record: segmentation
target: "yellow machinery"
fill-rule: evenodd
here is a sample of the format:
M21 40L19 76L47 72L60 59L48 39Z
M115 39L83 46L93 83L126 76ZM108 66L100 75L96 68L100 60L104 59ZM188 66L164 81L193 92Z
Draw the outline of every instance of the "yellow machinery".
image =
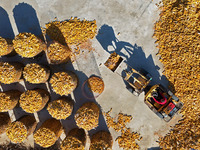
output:
M147 93L144 100L145 104L157 115L161 118L165 120L166 122L170 121L177 112L182 108L183 104L183 103L179 101L179 100L171 91L166 89L161 85L157 84L152 87L151 88Z

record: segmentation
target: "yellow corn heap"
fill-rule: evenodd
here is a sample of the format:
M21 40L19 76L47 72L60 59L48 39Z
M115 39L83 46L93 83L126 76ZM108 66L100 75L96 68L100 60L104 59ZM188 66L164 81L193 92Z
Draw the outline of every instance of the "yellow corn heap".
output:
M11 91L1 92L0 93L0 112L6 112L9 110L15 109L14 108L18 103L21 93L22 92L20 92L16 90L9 90Z
M116 66L120 59L120 56L115 52L113 52L108 59L104 64L105 66L111 70L115 70Z
M70 130L68 134L64 140L62 141L61 145L61 149L64 150L83 150L85 149L86 139L86 135L84 130L82 129L77 128Z
M13 45L11 40L2 38L1 36L0 39L0 56L2 56L10 54L13 50Z
M34 139L35 143L39 145L44 148L46 148L52 146L57 140L60 136L63 131L62 126L60 122L61 121L59 121L55 119L49 119L45 121L42 125L34 134Z
M46 50L46 43L45 45L43 41L38 38L33 34L29 33L20 33L14 38L13 43L13 45L16 52L21 56L26 58L30 58L35 56L42 52L44 50Z
M65 97L61 98L49 103L47 109L49 113L53 118L60 119L65 119L71 115L73 108L73 101L71 99L67 98L63 98Z
M121 136L120 136L116 139L118 142L120 148L123 148L123 150L139 150L139 146L136 141L139 141L143 138L137 133L131 132L130 129L125 129L127 130L122 130L122 132Z
M22 107L23 110L29 113L32 113L37 112L43 109L48 101L49 101L49 93L46 91L42 89L36 89L34 90L28 90L25 92L21 94L19 102L21 107Z
M0 135L4 133L6 130L6 129L11 122L11 120L8 114L9 113L0 113Z
M51 72L47 69L38 64L34 63L30 63L32 64L28 64L24 67L23 74L24 79L30 83L35 84L44 83L48 80L50 73Z
M159 139L160 145L163 149L192 149L200 149L200 123L199 119L200 113L200 94L199 90L200 84L199 80L200 78L200 39L200 1L198 0L162 0L162 5L160 8L161 12L160 15L160 19L155 23L155 27L154 36L156 39L157 46L159 49L158 53L161 57L160 61L164 64L164 73L171 83L173 83L176 91L176 94L179 98L184 104L184 106L182 110L183 118L166 136Z
M75 115L75 119L76 123L79 128L82 128L89 131L89 130L93 129L97 127L99 122L99 112L100 112L99 108L95 103L91 102L86 102L88 103L83 104L77 111Z
M0 62L0 82L5 84L9 84L17 82L19 82L20 79L22 74L22 65L19 63L12 63L4 62Z
M129 124L132 119L132 116L131 115L127 115L122 113L119 113L117 117L117 122L116 120L115 122L116 118L112 118L110 115L110 114L112 110L112 107L109 112L104 113L105 118L106 116L106 120L107 126L110 128L111 127L116 131L118 132L124 129L127 129L126 125L128 122Z
M6 130L6 133L9 139L14 143L20 143L24 141L30 134L32 134L35 129L37 124L35 118L32 116L25 116L23 117L18 120L11 123Z
M69 61L70 59L71 52L68 46L67 45L63 45L55 41L51 43L48 47L47 52L47 56L48 58L50 63L53 64L59 64L64 63Z
M110 133L105 131L100 131L98 132L92 136L91 140L90 149L91 150L98 150L96 149L101 150L112 150L112 148L113 142L112 137Z
M60 96L66 95L66 96L74 91L74 90L77 86L78 79L75 73L69 71L67 72L60 72L54 73L50 80L50 83L52 87L54 92L57 94L62 95Z
M98 77L92 76L94 77L90 77L88 80L88 83L89 87L93 92L101 94L103 92L104 88L104 83L102 79Z
M87 41L88 39L92 39L95 37L97 29L96 20L92 21L82 20L82 21L76 17L73 19L72 17L70 20L66 21L57 21L51 22L45 25L46 26L46 30L45 32L49 35L51 39L58 41L62 44L64 44L66 43L70 45L78 45L82 43Z

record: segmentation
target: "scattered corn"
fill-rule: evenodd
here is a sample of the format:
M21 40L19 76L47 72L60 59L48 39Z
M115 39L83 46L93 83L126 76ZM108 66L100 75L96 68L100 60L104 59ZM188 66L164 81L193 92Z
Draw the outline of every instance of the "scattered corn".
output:
M73 104L72 100L71 100L68 98L61 98L59 99L58 99L54 101L49 103L47 109L49 113L53 118L60 119L65 119L71 115L73 108Z
M75 120L78 127L81 128L88 130L88 131L97 127L99 122L99 108L96 104L92 102L88 102L88 103L83 104L77 111L75 115Z
M61 95L61 96L70 94L77 86L78 79L75 73L69 71L67 72L62 72L54 73L50 80L50 83L55 93Z
M104 83L102 79L98 77L92 76L94 77L90 77L88 80L88 83L89 87L93 92L101 94L103 92L104 88Z
M124 149L125 150L139 150L139 144L138 146L137 141L139 141L143 138L137 133L131 132L131 130L129 129L125 129L127 130L122 130L122 132L121 136L119 136L116 140L118 141L119 147Z
M43 67L38 64L34 63L30 63L32 64L28 64L24 67L23 74L24 79L30 83L37 84L41 83L45 83L47 81L49 77L50 71Z
M160 60L164 65L164 73L171 83L173 83L176 91L176 95L179 97L180 101L184 102L184 106L182 109L183 118L166 136L159 139L160 146L164 149L200 149L200 123L199 119L200 113L200 94L199 90L200 84L199 80L200 78L200 70L199 66L200 62L200 23L200 4L199 0L162 0L162 6L160 6L161 13L160 14L160 19L155 23L155 27L154 36L156 39L157 46L159 49Z
M20 33L14 38L13 43L13 45L16 52L23 57L25 57L29 58L33 57L37 55L44 50L46 50L46 45L38 38L33 34L29 33Z

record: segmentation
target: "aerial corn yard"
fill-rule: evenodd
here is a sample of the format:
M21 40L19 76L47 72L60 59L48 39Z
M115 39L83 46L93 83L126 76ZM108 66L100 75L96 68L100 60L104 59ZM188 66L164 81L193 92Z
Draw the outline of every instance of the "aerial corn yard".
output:
M200 150L200 145L200 11L200 0L74 0L21 0L9 1L0 0L0 150L40 150L44 149L53 150L176 150Z

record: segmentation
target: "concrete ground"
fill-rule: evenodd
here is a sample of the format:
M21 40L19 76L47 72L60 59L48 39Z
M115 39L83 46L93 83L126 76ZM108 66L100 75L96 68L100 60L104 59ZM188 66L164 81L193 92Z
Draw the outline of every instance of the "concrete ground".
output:
M120 112L133 116L133 120L128 125L132 131L140 133L143 138L139 143L141 150L153 147L158 147L157 141L159 137L166 134L169 130L177 121L177 117L172 119L168 124L155 115L144 103L144 92L138 98L128 91L122 77L106 68L103 64L109 56L111 52L115 51L131 66L136 69L145 68L153 77L151 84L161 83L166 87L168 82L165 76L162 76L163 67L156 55L157 51L155 41L152 37L154 31L153 26L159 16L159 10L155 4L159 2L158 0L125 0L39 0L21 0L9 1L0 0L0 36L13 38L20 32L31 32L37 35L41 34L40 26L44 27L46 22L53 21L56 16L58 20L64 20L68 19L72 16L76 16L81 19L93 20L96 19L98 28L98 33L95 39L91 40L95 50L92 52L81 53L73 64L62 65L61 67L52 67L53 72L61 70L75 70L78 75L80 80L78 88L73 92L72 97L76 102L74 112L86 101L96 101L101 107L103 112L113 109L111 114L114 118ZM85 99L81 93L81 85L87 78L93 74L103 77L105 85L105 91L95 100ZM3 86L2 89L5 90L12 88L20 89L22 91L36 87L29 84L22 82L13 86ZM67 132L72 128L76 126L72 116L62 123ZM99 130L108 130L103 116L101 114L100 119L100 126L95 130L90 131L88 135L91 135ZM43 110L36 114L40 123L51 117L46 110ZM40 59L32 60L28 59L24 60L16 56L11 61L20 61L25 64L28 62L43 62L43 55ZM26 113L19 108L17 108L9 114L15 114L14 120ZM114 140L121 134L109 128ZM5 134L0 136L0 143L4 142L8 140ZM31 136L24 142L33 146L33 140ZM52 92L48 84L36 86L38 87L45 88ZM116 141L114 143L113 150L120 150ZM59 96L52 93L52 100ZM2 61L8 58L1 58Z

